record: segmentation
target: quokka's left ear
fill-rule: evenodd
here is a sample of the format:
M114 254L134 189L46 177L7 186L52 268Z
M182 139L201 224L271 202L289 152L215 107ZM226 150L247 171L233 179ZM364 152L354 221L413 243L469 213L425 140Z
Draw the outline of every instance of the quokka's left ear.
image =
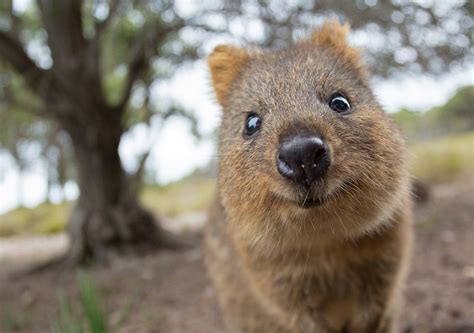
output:
M367 77L368 73L365 67L359 50L349 45L347 41L347 36L350 30L349 24L342 24L335 20L325 22L320 28L314 30L309 40L317 46L332 48L352 64L354 68L360 72L362 76Z
M343 48L347 47L347 35L350 29L349 25L347 23L342 25L342 24L335 20L330 20L332 21L327 21L319 28L313 31L311 38L312 42L316 44L327 45L333 46L339 48Z
M249 54L245 49L228 45L220 45L215 48L208 58L208 67L209 65L213 85L217 99L222 106L228 97L232 85L239 75L244 66L250 58Z

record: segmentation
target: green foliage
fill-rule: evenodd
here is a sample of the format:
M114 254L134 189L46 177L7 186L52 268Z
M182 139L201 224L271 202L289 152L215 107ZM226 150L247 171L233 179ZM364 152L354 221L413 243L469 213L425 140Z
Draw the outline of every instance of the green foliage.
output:
M79 271L77 275L77 282L79 287L80 303L82 313L82 317L73 311L73 304L70 300L66 299L61 292L58 297L59 301L59 318L53 321L51 326L54 333L104 333L108 332L106 323L107 319L101 303L100 297L94 283L89 275L83 271Z
M144 205L158 214L173 217L184 213L206 209L210 204L215 193L216 185L214 180L203 178L199 179L188 178L168 185L163 187L150 187L145 190L142 197Z
M72 165L72 151L69 139L52 120L41 116L41 102L25 86L19 76L14 74L9 67L2 68L0 63L0 153L6 153L11 157L15 165L21 172L33 165L40 160L46 162L48 174L48 184L55 184L63 187L67 180L73 177L75 171Z
M0 237L7 237L16 235L33 234L50 234L63 231L66 225L68 215L70 208L70 203L63 204L43 204L38 206L33 209L25 208L18 208L4 215L0 216Z
M40 140L44 133L44 126L39 125L42 123L47 123L47 121L43 121L36 115L29 111L38 109L38 101L24 86L22 80L15 76L9 68L0 66L0 151L4 150L10 154L20 166L27 164L28 157L23 155L21 146L29 142ZM34 159L34 156L30 156L29 159Z
M454 179L464 172L470 171L474 171L474 133L470 132L462 135L451 137L447 137L427 142L424 142L413 145L410 149L412 156L412 166L411 164L412 173L417 177L429 183L440 183L450 181Z
M441 128L443 124L446 130L450 132L474 130L474 112L473 108L474 102L474 85L473 85L460 88L453 97L448 100L444 105L430 110L432 114L433 122Z
M474 112L472 107L474 104L474 85L462 87L444 104L424 112L414 111L413 110L403 109L391 115L403 130L409 142L431 139L444 135L454 134L474 130Z
M423 124L423 114L420 112L407 109L402 109L395 113L391 114L391 115L403 131L406 138L410 141L414 141L420 130Z
M93 52L77 52L68 55L70 62L83 61L82 56L93 57L85 59L83 73L93 73L96 69L86 68L98 58L99 78L93 78L101 83L100 93L110 106L125 111L122 116L123 130L127 131L136 124L151 124L151 118L165 120L171 116L178 116L190 121L193 130L197 128L194 114L183 109L179 103L166 98L158 101L151 94L154 85L170 78L178 67L189 61L197 58L196 49L201 43L185 41L179 33L185 22L176 12L173 2L148 0L140 1L121 0L117 1L87 0L82 3L81 14L82 34ZM75 178L76 169L74 164L72 144L62 121L64 110L59 112L55 101L61 100L59 109L67 109L78 102L68 94L63 94L60 89L49 89L54 98L44 96L26 83L25 70L16 68L15 62L1 52L0 57L0 152L7 152L21 171L38 162L46 162L49 187L63 187L66 181ZM52 58L60 56L56 47L62 43L54 43L52 29L69 30L68 22L52 23L55 17L66 15L59 11L67 10L61 6L39 6L34 0L28 8L16 10L11 0L0 4L0 34L7 33L8 37L28 50L29 55L40 68L52 70L55 74L67 72L57 66L62 62ZM47 75L44 85L53 84L59 75ZM71 85L82 84L80 78L73 78ZM59 85L63 87L66 78L62 76ZM33 146L41 149L28 149Z

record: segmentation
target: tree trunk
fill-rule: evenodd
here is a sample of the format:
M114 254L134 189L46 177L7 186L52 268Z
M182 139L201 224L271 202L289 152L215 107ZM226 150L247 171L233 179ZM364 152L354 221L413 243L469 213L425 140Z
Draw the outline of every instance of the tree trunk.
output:
M118 147L123 130L118 116L103 116L103 110L99 110L95 113L88 113L94 116L104 118L99 120L95 119L83 127L77 124L65 126L71 137L74 148L78 175L78 182L80 193L77 203L72 212L68 227L68 232L71 243L68 261L72 264L81 263L90 259L107 260L114 252L124 253L142 251L160 247L175 248L180 245L178 240L159 226L150 212L143 208L138 201L137 194L132 190L127 176L122 166L118 152Z

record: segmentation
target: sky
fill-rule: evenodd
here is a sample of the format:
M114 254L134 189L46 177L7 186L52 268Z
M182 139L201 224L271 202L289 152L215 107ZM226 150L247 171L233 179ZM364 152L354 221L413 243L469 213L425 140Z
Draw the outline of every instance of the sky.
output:
M119 150L125 169L133 172L136 167L136 157L151 146L152 152L146 166L155 171L157 181L163 184L176 180L188 174L198 167L205 167L215 156L215 144L209 137L220 123L220 109L215 99L205 61L201 60L190 66L186 66L178 71L173 79L156 87L152 95L172 97L196 115L200 132L204 135L204 140L197 141L190 133L187 121L172 117L159 131L160 123L152 123L152 131L142 124L137 126L124 135ZM387 112L393 112L405 107L410 109L423 110L442 104L461 86L474 83L474 64L464 70L435 78L417 75L405 75L402 79L382 81L372 85L379 102ZM17 206L19 199L25 206L32 207L44 201L46 186L45 167L39 162L28 172L20 176L17 170L8 166L12 162L0 154L0 162L3 166L0 170L0 214ZM66 185L65 199L58 190L52 201L77 198L79 192L77 187L72 181ZM16 1L19 6L24 6L29 0Z

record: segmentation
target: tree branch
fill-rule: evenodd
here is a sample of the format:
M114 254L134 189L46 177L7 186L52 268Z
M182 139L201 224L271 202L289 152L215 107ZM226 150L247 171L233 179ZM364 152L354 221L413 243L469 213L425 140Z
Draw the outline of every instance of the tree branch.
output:
M80 56L88 44L83 35L82 22L82 0L63 0L59 1L51 0L38 0L37 3L40 10L43 23L48 35L48 45L50 47L56 69L69 72L74 71L80 71L81 63Z
M136 41L135 45L132 49L130 59L127 68L128 75L122 97L115 108L123 112L130 98L133 87L138 78L140 78L149 66L151 58L157 54L158 45L164 41L169 34L177 31L186 25L182 19L176 21L176 23L165 26L160 29L145 27L138 35L143 36L141 39Z
M20 42L0 30L0 58L13 67L24 79L27 84L33 91L39 95L42 95L46 89L45 84L48 80L48 71L38 67L31 58L27 55Z
M109 5L109 12L107 17L102 21L96 21L95 26L95 39L96 41L100 40L100 39L102 35L109 25L116 13L119 6L120 2L119 0L112 0L110 4Z
M83 32L83 20L82 16L83 0L37 0L43 24L48 36L48 45L51 51L53 62L52 73L62 94L75 106L83 110L92 110L99 105L105 105L104 96L101 85L101 77L99 67L99 59L98 48L89 48L90 41L85 38Z
M101 50L100 45L103 35L109 26L118 9L120 4L120 0L111 0L111 3L108 4L109 8L108 16L103 21L95 21L95 34L93 38L88 41L87 49L85 51L85 63L88 67L88 77L90 84L87 86L95 85L95 93L98 99L105 105L105 94L103 90L101 70L100 69L100 56Z

